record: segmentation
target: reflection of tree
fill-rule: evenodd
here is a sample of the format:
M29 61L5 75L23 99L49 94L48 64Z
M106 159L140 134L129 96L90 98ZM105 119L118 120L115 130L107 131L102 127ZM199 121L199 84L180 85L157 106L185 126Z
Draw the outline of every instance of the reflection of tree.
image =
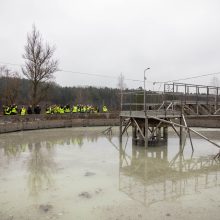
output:
M13 158L19 156L23 151L24 153L27 147L27 144L25 143L21 144L17 144L9 143L9 145L7 145L4 147L4 151L5 155L9 158Z
M23 152L25 152L28 148L31 152L32 151L33 145L33 143L41 143L45 142L47 148L52 148L56 145L60 145L77 146L81 148L83 147L85 141L93 143L93 142L97 142L100 135L98 132L90 132L92 133L86 132L71 132L59 133L55 132L54 135L51 131L51 135L45 136L35 131L33 135L32 135L28 132L23 133L23 135L12 135L14 136L6 135L5 137L1 137L0 142L0 146L4 151L5 157L6 155L8 159L12 158L17 157Z
M27 153L27 152L31 153L27 159L28 185L31 195L36 196L42 189L53 186L53 173L55 172L56 166L53 155L54 153L55 147L60 145L62 146L67 145L70 147L76 147L82 148L85 142L96 142L100 136L100 132L94 131L96 132L81 131L83 130L78 131L75 129L61 129L59 130L53 130L46 132L37 131L31 132L15 133L7 135L2 135L0 141L0 161L3 166L7 159L9 162L14 160L14 158L19 159L22 155L23 152Z
M49 143L36 143L29 147L31 150L30 160L28 162L28 168L29 174L28 183L30 191L32 195L37 195L43 188L45 186L49 187L52 186L53 181L52 179L52 175L51 175L54 171L56 166L53 160L53 150L50 145L47 144Z

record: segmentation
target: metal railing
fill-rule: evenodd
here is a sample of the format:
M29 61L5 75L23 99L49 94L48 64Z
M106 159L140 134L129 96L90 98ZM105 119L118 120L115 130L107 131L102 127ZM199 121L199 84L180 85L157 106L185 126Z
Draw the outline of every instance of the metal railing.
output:
M146 101L144 104L144 92L143 90L141 90L136 91L129 91L121 93L122 97L121 110L124 111L144 111L144 105L146 105L146 110L152 110L165 109L172 103L171 107L174 105L195 104L212 105L218 107L219 103L219 95L213 94L184 93L178 92L150 92L152 93L146 92Z

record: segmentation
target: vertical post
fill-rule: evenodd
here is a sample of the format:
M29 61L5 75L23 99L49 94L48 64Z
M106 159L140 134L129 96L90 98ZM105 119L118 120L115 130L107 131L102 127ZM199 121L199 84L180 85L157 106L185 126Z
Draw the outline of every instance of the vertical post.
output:
M129 97L130 109L130 117L131 115L131 98L132 94L131 92Z
M209 102L208 103L209 93L209 87L207 85L207 106Z
M121 90L121 112L123 109L123 100L122 87Z
M168 127L164 125L163 130L163 138L166 140L168 137Z
M196 86L196 105L198 109L198 86ZM198 114L198 113L197 112L197 114Z
M135 105L136 109L135 107L136 111L138 110L137 107L137 93L135 93L135 99L136 107Z
M198 91L197 92L197 98L198 96L197 100L198 98L197 107L197 111L196 109L197 116L199 113L199 98L200 92L199 87L197 87Z
M217 87L216 90L216 94L215 107L215 112L218 108L218 91L219 87Z
M148 119L149 118L145 117L145 148L149 147L148 146Z
M122 117L120 115L120 135L119 138L121 144L122 142L122 126L123 120L122 122Z
M179 130L180 134L179 140L180 148L181 148L180 151L182 148L182 139L183 133L183 129L184 128L180 127L180 132ZM183 124L183 120L182 115L183 114L182 112L180 119L180 125L182 125Z
M146 115L146 94L145 81L146 79L145 74L145 70L144 73L144 111Z
M137 128L133 123L132 125L132 141L133 143L137 143Z
M158 142L161 141L161 129L160 125L157 129L156 133L157 137L157 140Z
M120 170L122 167L123 161L123 157L122 154L123 152L122 143L119 138L119 164ZM119 179L120 179L120 178L119 177Z
M148 68L144 70L144 111L146 114L146 87L145 83L146 79L145 72L151 68Z

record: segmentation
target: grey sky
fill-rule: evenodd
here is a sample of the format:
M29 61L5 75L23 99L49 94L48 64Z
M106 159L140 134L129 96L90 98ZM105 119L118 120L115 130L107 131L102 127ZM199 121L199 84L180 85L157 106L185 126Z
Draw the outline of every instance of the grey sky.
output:
M152 67L147 73L149 81L162 81L220 71L220 1L216 0L120 0L19 0L0 0L0 25L1 29L0 40L0 62L23 63L22 55L26 41L27 32L31 32L33 22L44 39L52 45L56 45L57 50L55 55L59 60L60 68L67 70L111 75L117 78L122 71L126 78L143 79L144 68ZM104 78L59 72L56 76L56 81L62 85L91 85L116 87L117 79ZM209 84L211 76L187 82L194 83ZM125 83L130 87L138 87L140 83L128 81ZM14 70L17 67L11 66Z

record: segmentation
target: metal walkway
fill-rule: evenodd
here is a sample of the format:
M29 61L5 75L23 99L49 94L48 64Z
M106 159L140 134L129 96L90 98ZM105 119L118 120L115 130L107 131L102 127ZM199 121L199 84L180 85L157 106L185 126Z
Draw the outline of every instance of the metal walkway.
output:
M172 127L180 139L180 143L184 143L184 133L189 136L193 151L193 145L190 132L192 132L196 134L220 148L219 145L187 126L187 116L203 116L205 115L220 116L220 87L198 85L178 83L169 83L164 85L164 91L162 92L145 91L143 90L125 91L121 93L120 131L120 138L127 131L128 127L132 126L133 140L142 143L144 143L147 148L149 142L158 142L167 138L168 127Z

